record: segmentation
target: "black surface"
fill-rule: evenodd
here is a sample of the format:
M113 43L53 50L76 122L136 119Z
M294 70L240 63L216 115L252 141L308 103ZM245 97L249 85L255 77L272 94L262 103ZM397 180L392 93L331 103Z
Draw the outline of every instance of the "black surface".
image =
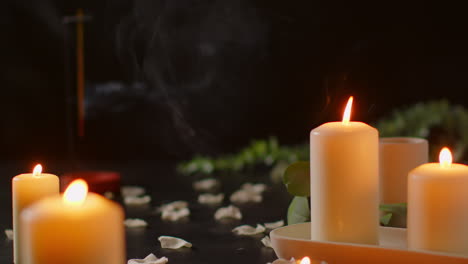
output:
M136 208L126 208L127 217L138 217L148 221L149 227L144 230L126 230L127 258L143 258L152 253L159 257L165 256L169 258L170 263L190 263L194 264L227 263L257 263L261 264L270 262L276 258L273 250L263 246L260 241L263 235L252 237L242 237L235 235L231 232L232 228L242 224L248 224L253 225L285 219L287 206L290 199L282 184L272 184L266 172L262 173L253 171L240 175L230 175L220 176L222 184L221 189L226 195L224 206L229 204L228 199L230 194L237 189L246 181L267 183L268 188L264 195L264 202L257 204L249 204L240 206L244 219L238 221L216 222L212 216L218 207L202 206L196 202L197 194L192 189L192 182L195 178L174 174L174 162L154 161L139 161L118 164L101 162L97 164L84 164L82 168L95 169L108 169L121 171L124 185L138 185L146 188L147 192L152 198L152 206ZM191 215L189 221L175 222L163 222L158 215L153 214L154 207L174 200L187 200L190 205ZM0 231L11 227L11 193L9 180L4 180L0 187ZM179 237L185 239L193 244L193 249L171 250L161 248L157 238L162 235L167 235ZM29 163L21 162L2 162L0 168L0 173L5 179L13 177L31 167ZM2 238L0 242L0 264L12 263L12 242ZM59 174L67 170L67 166L57 162L50 162L46 171Z

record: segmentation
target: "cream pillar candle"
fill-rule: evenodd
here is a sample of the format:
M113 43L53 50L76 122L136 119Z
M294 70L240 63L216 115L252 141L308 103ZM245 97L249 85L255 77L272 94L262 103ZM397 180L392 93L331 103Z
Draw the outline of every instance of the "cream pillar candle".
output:
M20 214L23 209L42 198L59 193L59 179L56 175L44 173L42 173L42 166L37 164L32 173L21 174L16 176L12 179L12 202L13 220L14 242L14 262L18 264L22 264L23 262L20 256L21 247L20 247L22 231L20 227Z
M390 137L388 138L381 138L379 144L379 157L380 163L379 167L380 175L380 203L388 204L393 203L407 203L407 180L409 171L410 171L420 165L428 162L428 141L422 138L400 137Z
M372 244L378 244L379 209L378 208L379 175L378 166L378 130L362 122L349 122L352 100L352 96L348 102L342 122L332 122L324 124L312 130L310 134L311 206L311 239L320 240Z
M452 164L452 159L450 151L445 147L441 152L439 157L440 163L427 163L416 168L409 173L408 184L408 246L412 249L441 251L468 255L468 166L461 164Z
M101 264L105 263L112 264L125 264L124 224L124 214L122 208L117 204L95 193L88 193L87 185L83 180L79 179L71 183L64 194L46 198L34 204L23 211L21 215L21 225L23 229L22 246L22 256L25 264Z

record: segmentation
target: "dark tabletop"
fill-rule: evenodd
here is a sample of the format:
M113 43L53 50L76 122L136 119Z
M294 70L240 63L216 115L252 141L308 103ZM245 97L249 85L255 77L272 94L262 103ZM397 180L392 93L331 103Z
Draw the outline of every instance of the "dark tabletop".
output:
M149 227L145 229L127 229L126 234L127 258L143 258L152 253L159 257L165 256L169 258L169 263L190 263L194 264L225 263L265 263L273 261L276 257L272 249L264 247L260 240L265 235L259 235L252 237L244 237L233 234L231 230L238 225L245 224L254 225L261 223L285 220L287 208L290 198L281 183L274 184L270 181L267 170L261 169L249 171L240 175L216 175L221 181L221 187L220 191L226 194L223 206L229 205L229 195L240 187L244 182L262 182L268 184L268 189L263 195L263 203L239 205L244 219L219 222L214 220L213 215L219 206L214 207L198 204L197 200L198 194L192 188L192 183L197 177L178 175L175 171L175 162L166 161L126 161L124 162L87 162L81 164L80 169L113 170L121 172L123 185L136 185L144 187L152 198L151 206L146 207L126 208L126 218L142 218L148 222ZM12 177L27 170L32 164L24 162L1 162L0 167L0 173L3 184L0 184L0 227L1 231L12 226L11 219L11 191L10 182ZM177 222L168 222L160 220L160 215L154 214L154 208L162 204L178 200L188 201L191 213L189 220ZM177 250L161 249L160 244L157 238L162 235L166 235L180 237L192 243L194 248ZM0 239L0 263L12 263L12 241L8 240L1 234L4 238ZM60 174L68 170L69 166L62 162L50 162L50 165L45 164L47 172Z

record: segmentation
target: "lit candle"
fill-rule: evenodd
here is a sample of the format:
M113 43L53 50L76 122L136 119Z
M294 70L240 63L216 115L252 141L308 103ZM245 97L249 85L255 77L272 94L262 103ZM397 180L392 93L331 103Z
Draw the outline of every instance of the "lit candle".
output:
M312 130L310 134L311 212L311 239L319 240L371 244L378 244L379 210L378 212L379 187L378 130L362 122L350 122L352 96L348 101L342 122L332 122L326 123Z
M452 156L447 147L440 152L439 163L430 163L424 164L416 168L409 173L408 184L408 246L413 249L441 251L468 255L468 166L461 164L452 164Z
M36 165L32 173L21 174L16 176L12 179L12 202L13 220L14 242L14 262L17 263L22 264L20 243L21 243L21 235L22 231L20 225L20 214L23 209L35 202L47 196L57 194L59 193L59 179L56 175L44 173L42 173L42 165Z
M78 179L71 183L62 196L58 195L46 198L25 209L21 215L21 223L23 230L22 244L24 264L100 264L106 263L113 264L125 264L124 225L123 226L124 214L122 208L117 204L95 193L88 193L88 188L85 181Z

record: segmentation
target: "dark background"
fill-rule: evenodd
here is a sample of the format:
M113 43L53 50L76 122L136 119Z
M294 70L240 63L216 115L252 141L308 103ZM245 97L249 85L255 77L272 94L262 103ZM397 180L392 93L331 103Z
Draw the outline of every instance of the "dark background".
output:
M372 123L395 108L420 101L443 98L467 106L466 94L467 50L468 46L466 12L462 7L448 4L432 4L425 1L319 1L221 0L60 1L2 0L0 12L0 159L7 160L17 159L32 160L59 159L75 154L75 158L92 160L159 159L186 159L196 153L213 154L236 150L252 139L276 135L283 144L306 142L309 130L323 122L339 119L348 95L355 95L354 119ZM66 110L75 107L73 96L67 96L67 90L74 94L74 25L63 24L63 17L75 14L80 7L93 19L85 24L85 51L87 94L86 137L81 140L69 133L75 130L74 113Z

